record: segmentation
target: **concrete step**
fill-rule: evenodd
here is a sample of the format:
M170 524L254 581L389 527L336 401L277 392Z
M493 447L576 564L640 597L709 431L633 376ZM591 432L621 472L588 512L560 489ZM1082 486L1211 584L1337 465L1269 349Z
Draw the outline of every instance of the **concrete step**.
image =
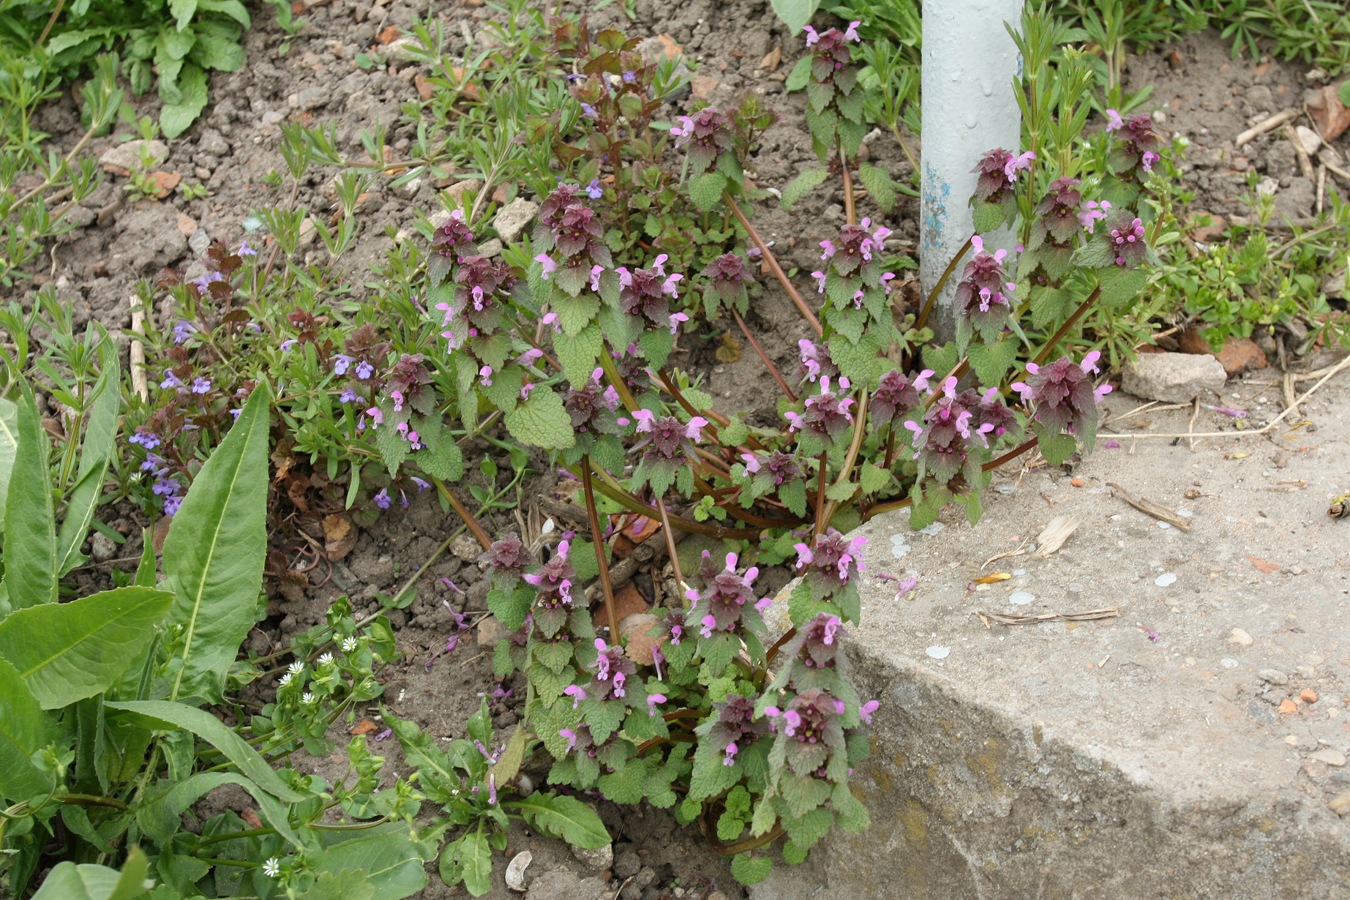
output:
M1332 811L1350 797L1350 641L1350 520L1328 517L1329 499L1350 489L1350 391L1334 382L1308 402L1302 413L1267 435L1173 441L1128 436L1187 432L1192 410L1148 411L1120 421L1071 476L1058 468L1004 469L989 492L985 519L973 528L950 513L929 535L909 531L907 511L868 522L863 622L850 641L862 693L882 701L873 729L874 756L856 773L856 789L871 810L872 828L861 836L835 834L816 848L805 867L776 866L770 880L750 891L757 900L827 897L966 898L1350 898L1350 820ZM1042 528L1059 515L1079 523L1063 547L1043 560L1028 553L985 563L997 554L1032 548ZM1079 612L1118 609L1114 618L1008 625L976 616ZM1278 390L1248 381L1224 402L1274 416ZM1192 528L1168 527L1128 505L1108 483L1172 509ZM1232 420L1202 410L1194 431L1231 430ZM913 599L897 599L890 576L918 575ZM1119 416L1139 406L1132 398L1114 396L1109 407ZM998 571L1012 578L972 589L972 580Z

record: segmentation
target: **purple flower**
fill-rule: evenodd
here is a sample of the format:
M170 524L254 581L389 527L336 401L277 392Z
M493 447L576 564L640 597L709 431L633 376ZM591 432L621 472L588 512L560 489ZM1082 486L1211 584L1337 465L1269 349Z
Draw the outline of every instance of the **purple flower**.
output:
M1151 151L1146 151L1142 154L1141 161L1141 166L1145 172L1151 172L1154 163L1160 159L1159 155Z
M186 320L181 320L174 325L172 332L172 339L175 344L182 344L197 330L196 326L192 323Z
M666 702L667 698L664 694L656 693L652 693L647 695L647 704L649 712L649 716L656 716L657 712L656 708L658 705Z
M191 388L191 392L199 395L208 393L211 389L211 383L209 379L199 376L194 379Z
M651 410L639 409L633 412L633 418L637 420L636 432L648 435L634 447L651 446L648 456L655 456L668 460L693 455L691 442L699 442L702 438L702 429L708 425L707 419L695 416L686 425L671 415L657 418Z
M340 354L336 358L333 365L334 374L338 376L342 376L346 374L354 360L352 357Z
M627 70L622 73L622 81L625 83L634 83L636 80L636 72L631 70Z
M594 178L587 187L586 191L587 195L590 199L600 199L603 195L603 189L599 180Z
M1108 132L1118 130L1124 127L1124 122L1119 112L1113 109L1107 109L1106 112L1108 123L1106 129Z
M164 499L163 506L163 511L166 516L174 516L178 511L184 499L177 496L169 496Z
M344 404L354 402L360 399L359 395L349 386L343 389L338 398L339 402L344 403Z
M795 548L798 552L797 568L804 568L846 584L850 580L850 567L858 571L863 571L861 552L867 541L867 537L859 536L847 541L836 529L830 528L825 534L817 535L813 549L802 543L795 544Z
M1019 171L1029 169L1032 161L1037 158L1035 153L1031 151L1027 151L1017 156L1009 158L1004 165L1004 173L1010 185L1016 182L1016 173Z
M593 119L599 119L598 113L594 106L585 102L581 103L583 112L583 116Z
M164 380L160 382L161 389L184 389L185 385L177 375L171 370L163 370Z
M723 766L731 766L735 764L735 757L739 748L735 742L730 742L724 750L724 755Z
M869 420L877 427L903 418L911 411L919 407L921 399L920 392L928 389L928 379L934 374L933 370L925 369L912 381L896 368L881 377L877 390L873 393L869 407Z
M387 727L375 735L374 738L377 742L382 742L393 736L392 728Z
M1108 200L1099 201L1089 200L1084 205L1083 209L1079 212L1077 217L1079 222L1090 234L1094 233L1095 224L1097 220L1105 218L1112 205Z
M835 440L852 427L853 417L850 408L855 401L844 394L852 387L847 377L839 377L839 393L831 391L830 377L821 376L820 381L821 392L805 399L803 413L788 412L784 415L790 422L792 431L809 432L822 439Z
M564 689L563 694L572 698L574 710L578 708L580 703L588 698L588 695L584 688L577 685L570 685Z
M430 488L430 484L427 481L416 476L409 476L411 481L417 486L418 494Z
M364 359L357 363L355 372L356 376L359 380L367 380L374 374L374 368L372 364Z
M390 508L392 501L386 490L383 488L372 498L377 507L383 510Z
M152 487L152 491L155 495L163 497L172 496L176 495L181 489L181 485L176 481L166 476L160 476L154 483Z
M557 264L547 253L541 253L534 257L535 261L540 263L542 268L541 276L545 281L557 268Z
M1129 215L1127 211L1113 220L1114 227L1110 230L1109 244L1113 254L1115 265L1133 269L1147 258L1147 245L1145 239L1145 229L1140 218L1134 216L1131 221L1125 222Z
M1018 382L1011 385L1025 401L1038 403L1032 419L1056 434L1066 430L1083 436L1089 442L1095 430L1097 416L1096 407L1111 389L1109 383L1093 390L1091 375L1098 372L1097 361L1100 357L1099 351L1092 351L1077 365L1067 356L1053 363L1041 365L1028 364L1027 369L1030 375L1026 383Z
M298 344L298 340L293 338L284 340L279 346L282 352L286 352L288 351Z
M147 451L152 450L160 446L161 442L160 438L154 433L144 428L139 428L127 438L130 443L141 445Z
M879 707L879 701L875 700L871 700L863 704L860 708L859 713L861 718L864 723L871 724L873 715Z
M257 251L248 245L247 239L243 239L237 252L238 257L257 257Z
M564 606L570 607L573 601L571 590L576 574L568 559L570 548L570 541L564 540L558 544L556 555L542 566L537 572L523 575L525 581L536 588L536 606L543 610L556 610Z

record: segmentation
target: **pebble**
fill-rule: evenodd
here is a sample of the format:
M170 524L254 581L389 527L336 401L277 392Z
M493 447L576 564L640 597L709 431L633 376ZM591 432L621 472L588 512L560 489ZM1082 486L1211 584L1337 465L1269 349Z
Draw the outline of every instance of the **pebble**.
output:
M935 536L945 529L944 523L938 522L933 522L919 531L919 533L929 536Z
M100 562L106 561L115 555L117 546L110 538L100 532L94 532L90 539L90 551L93 559Z
M1297 711L1297 705L1293 700L1286 698L1281 701L1278 708L1278 713L1286 715L1291 714Z
M463 534L453 541L450 549L453 555L464 562L474 562L482 552L478 542L468 534Z
M1345 766L1347 760L1346 755L1332 748L1325 748L1316 751L1310 754L1310 758L1334 767L1341 767Z
M1035 600L1035 595L1030 592L1022 590L1018 590L1013 592L1009 597L1009 602L1015 605L1025 605L1029 604Z
M1176 583L1178 576L1174 573L1169 572L1158 576L1155 580L1155 585L1162 587L1166 587Z
M1220 663L1223 668L1230 669L1236 668L1239 664L1237 660L1230 658L1221 658Z
M901 558L907 554L911 548L904 534L897 534L890 537L892 555L896 558Z
M1330 801L1329 805L1332 811L1343 817L1350 816L1350 791L1345 791Z
M192 252L197 255L203 255L210 246L210 239L205 229L198 227L188 239L188 245Z
M585 849L572 845L571 850L574 857L588 867L597 870L601 870L609 868L613 865L614 855L612 844L607 844L597 849Z
M133 140L111 148L103 153L100 158L100 165L129 171L139 169L142 164L142 149L148 150L147 157L152 167L160 165L168 158L169 152L168 146L162 141Z
M1258 676L1261 680L1274 685L1286 685L1289 680L1286 674L1278 670L1266 668L1259 671Z
M936 645L927 647L925 653L931 658L940 660L948 657L952 648Z
M1244 647L1252 645L1253 639L1249 633L1240 628L1233 628L1230 634L1229 642Z
M493 224L504 244L509 244L515 241L524 231L536 215L539 209L539 205L523 198L516 198L500 210L494 220Z

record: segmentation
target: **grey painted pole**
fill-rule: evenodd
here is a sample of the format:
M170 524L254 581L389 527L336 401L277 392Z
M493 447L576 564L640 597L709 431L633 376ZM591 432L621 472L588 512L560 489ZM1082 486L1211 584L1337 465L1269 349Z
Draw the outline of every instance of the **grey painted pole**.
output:
M978 177L971 171L984 153L999 146L1016 154L1020 151L1020 112L1010 86L1020 67L1019 54L1003 23L1019 23L1023 0L925 0L922 23L922 129L920 227L920 279L926 295L938 281L947 264L972 233L973 223L969 201ZM954 335L952 302L956 278L949 279L930 319L941 340ZM1007 246L1006 239L990 246Z

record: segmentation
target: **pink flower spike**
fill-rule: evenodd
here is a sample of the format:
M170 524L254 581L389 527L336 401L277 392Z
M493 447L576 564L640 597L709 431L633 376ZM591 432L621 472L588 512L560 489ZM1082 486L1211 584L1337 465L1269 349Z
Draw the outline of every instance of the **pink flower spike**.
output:
M1113 387L1109 384L1104 384L1093 390L1094 398L1096 403L1101 403L1105 395L1113 391ZM1238 410L1242 415L1238 418L1245 417L1245 411Z
M1016 382L1011 385L1011 389L1017 392L1021 397L1024 402L1029 402L1035 399L1035 394L1033 389L1023 382Z
M541 264L542 268L542 277L546 280L557 268L557 263L545 253L540 253L533 259Z
M751 453L743 453L740 457L744 460L747 474L753 474L758 472L761 466L757 457Z
M735 757L738 751L737 743L730 742L724 751L724 755L723 766L730 766L734 765Z
M489 366L485 365L480 368L479 373L480 378L485 386L491 386L492 382L491 376L493 369Z
M773 597L764 597L755 603L755 608L757 612L763 613L773 604Z
M864 723L871 724L873 715L879 707L879 701L872 700L862 705L859 711L860 717Z
M706 615L700 620L702 627L699 633L705 638L710 638L716 626L716 620L714 616L710 615Z
M857 30L861 24L861 20L851 21L844 35L844 39L858 42L862 42Z
M663 276L665 275L663 266L669 258L667 254L659 254L654 261L650 268L659 275Z
M366 410L366 414L372 419L373 426L377 426L383 424L383 411L376 406L374 406Z
M781 717L782 713L779 708L772 706L767 706L764 711L766 717L773 718Z
M836 253L836 249L832 242L828 240L822 240L819 244L823 249L824 251L821 257L822 260L828 260Z
M664 703L668 700L665 695L658 693L648 694L647 703L649 711L649 716L656 716L656 707L660 704Z
M708 425L708 421L702 417L696 416L691 419L686 428L685 436L696 442L702 441L701 429Z
M814 271L810 274L815 278L818 286L818 294L824 294L827 277L823 271Z
M807 25L803 28L807 35L806 40L806 44L808 47L812 46L818 42L819 36L812 26Z
M1124 125L1123 120L1119 112L1113 109L1107 109L1106 112L1108 122L1106 130L1109 132L1121 129Z
M1145 172L1151 172L1154 164L1160 159L1159 155L1150 151L1145 151L1141 160L1142 167Z
M1099 368L1097 362L1101 356L1101 352L1095 350L1090 352L1085 356L1080 365L1084 374L1093 374L1099 372Z
M726 572L734 572L735 569L738 562L738 555L735 553L727 553L725 558Z
M594 292L600 291L600 278L604 271L604 267L599 265L593 265L591 272L589 281L590 289Z
M929 383L928 379L935 375L935 370L923 369L915 380L913 384L916 390L929 390Z
M1029 169L1032 161L1037 158L1035 153L1031 151L1026 151L1020 155L1009 159L1005 164L1004 168L1004 172L1010 185L1016 181L1016 173L1019 171Z
M578 708L580 702L587 699L587 693L582 687L575 685L571 685L563 690L564 695L572 697L574 710Z
M812 563L814 559L813 551L804 543L798 543L793 546L797 551L799 555L796 565L797 568L801 568Z
M970 240L974 254L978 255L984 251L983 239L978 235L974 235Z
M650 432L652 428L655 416L650 410L642 409L638 409L633 412L633 418L639 422L636 428L636 432Z
M677 334L682 323L689 321L688 315L684 313L674 313L669 316L669 321L671 334Z
M682 274L675 273L666 277L662 285L662 292L678 299L678 292L677 288L678 284L683 278Z
M1121 446L1120 442L1113 440L1107 440L1104 444L1105 449L1119 449Z

